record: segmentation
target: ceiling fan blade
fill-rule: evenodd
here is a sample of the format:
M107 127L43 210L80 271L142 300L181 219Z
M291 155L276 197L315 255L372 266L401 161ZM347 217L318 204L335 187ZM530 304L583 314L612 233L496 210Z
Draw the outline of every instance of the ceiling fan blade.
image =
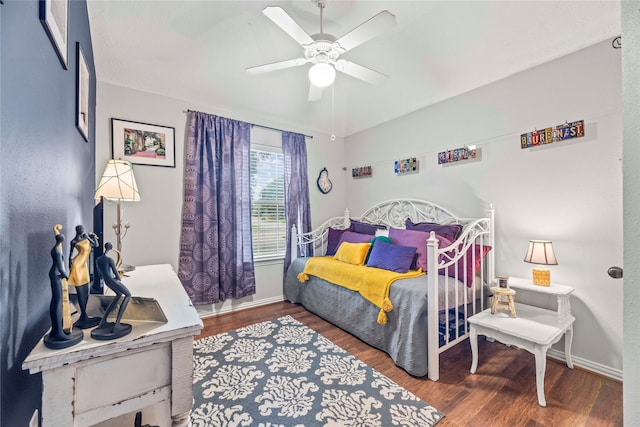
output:
M388 76L349 61L342 59L335 64L336 70L374 85L379 85L388 79Z
M310 83L308 96L308 100L312 102L318 101L322 98L323 88L319 87L316 86L311 83Z
M249 67L245 69L248 74L259 74L282 69L298 66L305 64L307 61L301 57L297 59L291 59L257 66Z
M314 40L301 28L297 22L280 7L274 6L270 6L263 9L263 14L269 18L284 31L301 45L306 45L314 42Z
M370 18L370 19L341 37L336 41L341 47L347 51L377 36L396 24L395 15L385 10Z

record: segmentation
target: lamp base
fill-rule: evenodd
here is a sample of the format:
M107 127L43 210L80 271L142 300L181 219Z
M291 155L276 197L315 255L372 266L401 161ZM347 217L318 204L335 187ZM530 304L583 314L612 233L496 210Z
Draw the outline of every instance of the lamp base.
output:
M534 285L543 286L550 286L550 269L540 269L534 268L532 269L533 283Z
M122 265L117 266L118 273L119 273L121 277L128 277L130 276L126 273L136 270L135 266L133 266L125 264L120 264Z
M137 268L136 267L131 265L125 264L120 264L122 265L118 266L118 270L121 271L128 272L133 271Z

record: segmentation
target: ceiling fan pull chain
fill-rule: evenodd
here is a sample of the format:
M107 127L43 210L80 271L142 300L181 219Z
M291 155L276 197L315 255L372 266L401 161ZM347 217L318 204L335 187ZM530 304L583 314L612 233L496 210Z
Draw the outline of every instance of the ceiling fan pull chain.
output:
M332 107L331 105L332 111L331 115L332 123L332 133L330 138L332 142L336 140L335 131L335 110L334 106L335 100L335 82L331 85L332 89Z

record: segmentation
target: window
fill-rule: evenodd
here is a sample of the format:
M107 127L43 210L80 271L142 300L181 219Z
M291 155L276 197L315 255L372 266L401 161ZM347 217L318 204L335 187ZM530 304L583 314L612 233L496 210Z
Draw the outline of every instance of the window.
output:
M251 148L251 181L252 237L254 260L260 260L281 258L285 257L286 243L285 201L284 194L284 157L280 148L265 147L264 149Z

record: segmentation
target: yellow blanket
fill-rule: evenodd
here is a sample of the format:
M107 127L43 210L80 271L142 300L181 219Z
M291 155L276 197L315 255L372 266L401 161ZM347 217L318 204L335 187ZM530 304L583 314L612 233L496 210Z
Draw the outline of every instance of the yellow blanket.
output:
M389 291L392 283L397 280L416 277L425 274L421 271L410 271L406 273L399 273L387 270L350 264L336 260L331 257L314 257L308 260L302 273L297 276L300 282L308 281L310 274L332 283L358 292L366 299L381 309L377 320L379 324L386 324L387 320L386 312L393 311L393 305L389 298Z

